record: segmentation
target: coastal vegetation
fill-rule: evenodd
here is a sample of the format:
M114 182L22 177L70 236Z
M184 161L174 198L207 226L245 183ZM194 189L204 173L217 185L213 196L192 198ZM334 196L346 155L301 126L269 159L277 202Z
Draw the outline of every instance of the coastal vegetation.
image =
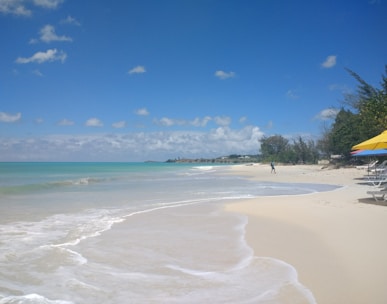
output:
M313 140L305 140L300 136L292 141L292 142L280 135L275 135L268 137L264 137L260 139L261 145L261 157L262 161L273 161L285 163L290 163L294 164L299 163L305 164L306 163L316 163L319 157L319 153L315 143Z
M343 105L338 113L332 126L326 129L318 143L320 150L327 155L331 154L342 155L344 159L349 159L352 146L377 135L387 129L387 64L385 67L385 75L382 75L382 79L380 83L380 88L376 88L365 81L357 74L347 68L348 73L357 80L358 84L356 94L346 94L344 97Z
M261 158L264 162L273 160L286 163L316 163L320 158L330 159L332 155L339 156L344 162L348 162L351 158L351 147L361 142L377 135L387 129L387 64L385 67L385 75L382 75L381 87L377 88L364 81L358 74L347 68L348 73L357 80L358 84L356 93L350 94L346 94L342 103L343 105L338 112L332 125L330 126L324 126L321 138L316 142L312 140L305 140L301 136L292 142L280 135L276 135L268 137L264 137L260 140L261 146Z

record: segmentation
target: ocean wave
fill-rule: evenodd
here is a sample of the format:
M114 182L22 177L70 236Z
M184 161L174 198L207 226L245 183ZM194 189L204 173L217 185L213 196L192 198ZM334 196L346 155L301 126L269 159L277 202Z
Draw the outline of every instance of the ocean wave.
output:
M205 175L216 172L214 166L194 166L184 173L185 176L196 176Z
M61 259L56 259L55 265L51 265L54 269L56 264L67 263L79 265L87 263L87 259L77 252L68 248L70 246L74 246L87 239L98 236L105 231L110 229L116 223L121 222L125 219L116 215L114 210L88 210L84 212L76 214L59 214L51 216L41 221L35 222L15 222L5 225L0 225L0 265L6 266L11 261L19 260L28 263L29 260L39 264L44 264L44 259L55 260L55 256L62 256ZM60 251L53 252L56 249ZM42 260L42 263L37 261Z
M198 170L204 171L208 171L213 170L214 167L212 166L196 166L194 167L193 168L193 169Z
M58 186L84 185L88 185L92 183L95 183L103 181L103 179L97 178L85 177L81 177L83 178L72 179L74 180L69 180L57 181L48 183L49 185Z
M46 191L55 190L59 188L67 187L72 186L86 186L91 184L100 183L105 181L105 179L101 178L83 177L79 178L64 180L60 180L37 183L17 185L0 186L0 195L18 195L32 193L42 191Z

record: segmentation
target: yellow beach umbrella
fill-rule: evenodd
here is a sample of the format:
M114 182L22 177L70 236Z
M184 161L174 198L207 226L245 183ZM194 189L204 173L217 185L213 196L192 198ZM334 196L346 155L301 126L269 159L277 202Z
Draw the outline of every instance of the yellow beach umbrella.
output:
M356 145L352 147L352 150L375 150L380 149L387 148L387 130L385 130L385 131L378 135L374 137Z

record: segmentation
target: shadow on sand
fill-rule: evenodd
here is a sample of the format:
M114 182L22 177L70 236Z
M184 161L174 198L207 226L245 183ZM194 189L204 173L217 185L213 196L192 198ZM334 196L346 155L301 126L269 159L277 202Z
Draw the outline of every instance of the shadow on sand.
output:
M358 201L359 203L370 204L374 205L385 206L387 207L387 201L381 200L382 201L377 201L371 197L369 198L364 198L358 199Z

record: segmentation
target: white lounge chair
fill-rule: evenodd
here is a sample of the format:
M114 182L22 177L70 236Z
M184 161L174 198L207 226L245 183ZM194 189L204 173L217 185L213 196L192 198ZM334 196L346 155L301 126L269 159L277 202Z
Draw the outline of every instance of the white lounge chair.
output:
M372 173L378 174L386 170L387 168L387 160L383 161L380 165L375 166L374 168L369 170L369 172L374 172Z
M370 170L375 169L375 167L378 162L378 160L374 161L373 161L369 163L370 164L356 166L357 169L361 169Z
M379 187L384 184L387 183L387 174L384 170L383 173L377 175L373 175L367 176L365 177L365 181L373 186L375 186Z
M376 202L377 201L387 201L387 187L385 187L379 190L371 191L367 191L367 195L368 194L372 195Z

